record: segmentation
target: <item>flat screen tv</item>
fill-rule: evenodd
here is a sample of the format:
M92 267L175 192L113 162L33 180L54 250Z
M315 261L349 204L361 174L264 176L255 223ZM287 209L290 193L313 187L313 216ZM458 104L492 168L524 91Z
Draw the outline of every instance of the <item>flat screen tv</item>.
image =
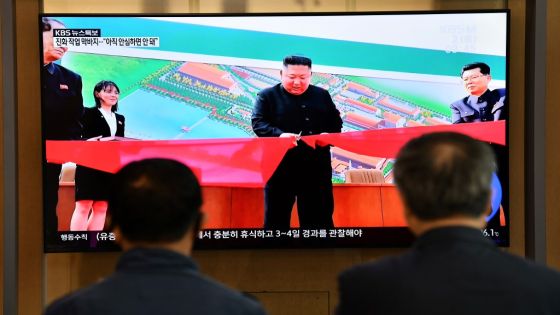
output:
M111 15L45 14L40 16L41 42L42 103L45 251L112 251L118 248L105 220L103 203L76 206L75 166L113 173L128 162L149 157L169 157L184 162L196 171L203 187L206 221L196 243L197 248L390 247L409 245L412 240L402 213L403 206L393 183L392 169L397 151L408 140L423 133L452 129L492 144L499 159L499 170L494 178L492 208L484 234L503 247L509 244L507 102L500 109L502 114L483 122L469 122L469 118L451 104L468 96L467 80L460 75L463 65L480 62L491 68L489 88L498 91L507 100L509 11L390 12L206 15ZM311 83L328 91L343 121L341 134L300 135L309 146L330 144L334 203L333 228L299 228L297 209L293 209L289 230L265 229L263 188L284 155L294 144L285 138L258 138L252 129L251 116L259 91L280 83L281 60L288 55L303 55L313 60ZM114 82L119 89L117 113L126 119L117 121L115 136L104 136L85 132L83 108L95 108L94 87L108 81Z

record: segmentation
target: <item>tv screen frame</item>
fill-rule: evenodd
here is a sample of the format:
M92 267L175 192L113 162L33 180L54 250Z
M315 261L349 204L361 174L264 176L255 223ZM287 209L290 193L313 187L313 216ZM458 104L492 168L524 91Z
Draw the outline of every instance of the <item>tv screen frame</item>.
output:
M176 157L195 169L203 186L206 203L202 207L209 215L209 228L202 228L194 248L212 249L228 248L404 247L411 243L414 237L402 223L402 214L386 212L381 204L375 215L367 213L370 200L357 198L358 204L350 207L349 198L377 194L375 203L399 205L396 189L392 184L344 184L343 170L351 168L380 168L386 181L396 151L406 140L426 132L452 130L469 134L492 144L498 158L497 187L501 198L493 208L488 228L482 232L501 246L509 246L509 186L508 123L451 124L450 103L466 96L459 78L462 64L484 60L492 66L492 88L503 88L507 100L509 63L510 11L499 10L286 13L208 14L41 14L38 21L42 33L42 18L53 18L66 23L66 30L58 33L54 40L71 47L57 63L81 76L83 88L80 94L85 107L93 106L92 86L101 79L115 81L122 89L118 112L126 117L125 138L92 142L49 136L48 97L44 89L49 80L42 74L42 108L44 199L49 201L48 165L71 161L111 173L127 162L144 157ZM304 137L311 146L325 142L336 146L331 148L335 203L335 229L298 230L295 208L292 214L292 228L288 232L264 230L251 213L263 211L262 188L291 143L277 138L271 141L250 135L250 105L259 90L279 82L282 57L289 54L302 54L313 59L313 84L328 89L344 120L343 133ZM44 202L45 252L102 251L119 250L110 231L69 231L69 213L72 209L72 163L63 168L58 190L58 225L54 240L47 232L52 224L52 214ZM149 120L161 119L159 126L181 115L171 111L161 117L149 111L149 99L162 96L173 106L182 101L193 107L199 120L181 122L171 121L176 131L151 132ZM272 162L256 166L243 166L226 159L208 166L208 150L224 151L222 158L237 151L246 150L259 159ZM217 119L216 108L207 107L214 101L219 105L231 99L235 104ZM180 97L170 92L172 74L183 90L189 90ZM205 87L210 96L201 101L191 96ZM491 29L488 16L499 15L498 31ZM144 89L157 75L163 86ZM71 84L57 83L59 92L65 93L72 89ZM426 58L445 59L441 64L418 63ZM116 65L105 78L100 72L109 64ZM213 39L227 37L227 44L220 48ZM222 127L234 137L212 133ZM231 223L238 213L238 223L225 227L225 215ZM372 139L382 145L363 148ZM211 136L195 136L198 128ZM125 79L124 72L133 74L134 80ZM356 224L361 219L379 223ZM44 74L44 56L41 52L41 70ZM359 58L369 53L379 58ZM135 111L134 104L141 104L143 110ZM101 159L94 154L101 151L106 155ZM347 214L354 206L358 215ZM96 52L90 51L91 47L97 41ZM114 18L122 21L111 26ZM497 32L504 38L492 37ZM195 78L200 84L193 87ZM66 227L61 229L63 217Z

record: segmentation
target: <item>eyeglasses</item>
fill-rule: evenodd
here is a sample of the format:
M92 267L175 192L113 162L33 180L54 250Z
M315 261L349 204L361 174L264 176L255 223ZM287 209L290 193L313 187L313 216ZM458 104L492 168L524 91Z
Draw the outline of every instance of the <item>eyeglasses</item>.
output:
M468 82L474 80L476 80L482 77L487 76L489 75L486 74L482 74L478 75L473 75L468 77L464 77L460 79L464 82Z

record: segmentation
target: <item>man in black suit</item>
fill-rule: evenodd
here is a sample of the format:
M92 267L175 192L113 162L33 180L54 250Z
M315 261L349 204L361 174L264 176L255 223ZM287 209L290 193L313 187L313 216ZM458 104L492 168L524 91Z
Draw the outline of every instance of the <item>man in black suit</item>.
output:
M452 103L450 106L452 113L452 124L474 122L503 120L507 119L507 110L506 89L500 89L490 90L488 87L491 80L490 68L487 64L480 62L464 65L461 72L461 79L463 82L465 89L469 95Z
M447 315L476 314L504 314L513 315L560 314L560 273L499 250L494 243L483 236L481 231L485 226L485 220L490 208L492 174L495 170L495 162L492 150L488 145L461 134L451 133L435 133L422 136L409 142L399 153L394 168L394 178L405 205L405 215L410 229L418 238L411 249L399 256L385 258L349 269L339 276L340 302L337 309L337 315L358 314L443 314Z
M42 94L42 116L43 140L79 140L81 136L81 125L80 121L84 110L82 95L82 81L79 75L55 62L63 57L67 50L67 47L55 47L53 40L53 29L61 29L66 28L62 22L51 18L42 18L43 42ZM44 162L44 189L44 218L45 236L50 243L57 241L58 222L56 211L58 200L59 177L61 170L61 165Z
M128 164L115 175L109 200L109 213L112 227L124 252L118 263L116 272L102 281L73 293L54 302L46 310L45 315L71 314L92 315L133 314L137 315L150 314L264 315L265 311L258 302L220 284L201 274L190 256L194 240L197 235L202 218L200 209L202 202L201 189L195 176L189 168L176 161L165 159L148 159Z
M301 228L330 228L334 226L332 217L334 209L334 202L332 188L332 170L329 146L313 148L298 140L301 135L314 135L324 133L339 133L342 127L342 119L328 91L310 84L312 74L311 70L312 60L302 56L286 56L283 61L283 67L281 71L281 83L259 92L252 114L252 128L258 137L292 137L297 146L288 151L265 186L265 217L264 228L286 230L290 228L291 212L297 197L298 216Z

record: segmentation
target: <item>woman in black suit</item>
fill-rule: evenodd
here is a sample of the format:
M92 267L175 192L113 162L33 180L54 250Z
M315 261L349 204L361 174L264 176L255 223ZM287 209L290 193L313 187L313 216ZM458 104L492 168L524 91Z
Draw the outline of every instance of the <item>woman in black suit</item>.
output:
M70 231L98 231L103 230L108 205L107 201L108 197L108 185L112 174L79 165L76 167L75 184L75 198L76 202L75 209L72 216L70 227ZM94 88L93 94L95 99L96 108L86 108L82 120L83 129L82 134L82 139L91 140L97 140L103 137L119 136L124 137L125 119L123 115L117 114L118 102L120 91L117 85L111 81L100 81Z

